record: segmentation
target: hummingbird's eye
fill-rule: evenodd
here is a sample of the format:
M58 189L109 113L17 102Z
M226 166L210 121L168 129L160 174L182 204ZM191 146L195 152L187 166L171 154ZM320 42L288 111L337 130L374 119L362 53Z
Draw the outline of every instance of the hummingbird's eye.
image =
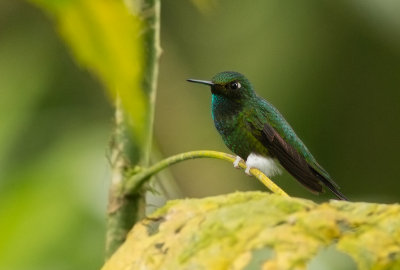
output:
M233 82L229 84L229 88L233 90L241 88L241 84L238 82Z

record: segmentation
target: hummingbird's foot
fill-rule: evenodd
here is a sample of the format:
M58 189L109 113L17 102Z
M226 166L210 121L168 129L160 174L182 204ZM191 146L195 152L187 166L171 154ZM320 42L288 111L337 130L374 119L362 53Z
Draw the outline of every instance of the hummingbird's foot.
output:
M234 162L233 163L234 168L238 169L239 167L240 169L239 164L242 159L241 157L237 156L236 157L236 158Z
M251 172L250 174L250 169L253 167L247 166L245 170L245 173L250 176L252 176Z

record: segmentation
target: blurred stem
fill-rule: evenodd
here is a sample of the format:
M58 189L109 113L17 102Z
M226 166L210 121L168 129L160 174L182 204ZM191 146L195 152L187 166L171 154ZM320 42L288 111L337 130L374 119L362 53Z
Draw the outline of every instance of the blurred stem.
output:
M165 159L155 164L148 168L144 169L140 172L127 179L124 183L123 189L125 194L136 194L141 188L150 178L152 176L162 170L170 166L179 162L191 159L202 158L212 158L224 160L233 163L235 160L235 156L221 152L205 150L198 151L194 151L178 154ZM255 168L250 169L250 173L254 176L263 184L274 193L282 196L289 197L289 195L285 192L271 180L260 171ZM246 169L246 165L242 160L239 164L240 168Z
M128 153L133 150L130 146L131 134L129 127L126 120L127 118L122 107L121 97L117 97L116 101L115 124L115 129L110 147L111 149L110 160L112 173L111 178L111 183L109 193L109 200L107 212L106 252L106 258L109 258L114 252L124 241L128 232L134 223L143 216L143 213L141 204L144 204L143 197L141 196L142 192L138 192L135 196L125 196L121 188L126 180L126 172L131 166L133 153Z
M145 209L145 189L143 185L133 193L128 194L124 192L122 188L128 179L127 172L130 168L138 166L147 166L150 155L152 138L154 111L158 71L158 61L161 51L159 43L160 23L160 0L131 0L125 2L132 13L142 18L143 26L143 37L145 53L145 57L144 66L141 67L143 71L143 79L142 83L143 89L148 98L148 107L146 123L146 128L142 134L146 141L141 145L136 145L132 137L131 127L128 120L128 116L124 112L120 98L119 96L116 100L116 111L115 116L116 126L115 131L111 145L111 156L112 176L111 185L109 193L109 201L107 217L106 252L106 259L112 255L125 240L128 232L137 221L143 218Z

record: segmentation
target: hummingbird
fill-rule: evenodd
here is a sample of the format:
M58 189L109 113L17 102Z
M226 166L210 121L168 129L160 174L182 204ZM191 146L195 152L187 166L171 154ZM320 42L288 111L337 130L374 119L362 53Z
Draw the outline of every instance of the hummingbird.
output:
M216 74L210 81L191 79L186 81L207 85L211 87L212 99L212 117L216 128L228 148L237 155L233 165L237 168L241 160L245 161L247 167L245 172L250 175L250 168L257 168L270 177L282 172L276 161L284 168L298 181L312 192L318 194L323 192L323 184L341 200L349 200L339 190L339 186L334 182L328 173L316 160L311 153L279 111L270 103L256 94L250 81L243 75L237 72L227 71Z

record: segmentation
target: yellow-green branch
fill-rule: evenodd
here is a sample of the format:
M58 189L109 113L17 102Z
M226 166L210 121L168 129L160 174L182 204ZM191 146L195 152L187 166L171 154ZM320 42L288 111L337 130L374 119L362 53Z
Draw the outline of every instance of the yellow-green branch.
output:
M197 151L194 151L178 154L165 159L155 164L148 168L144 169L127 180L124 185L124 194L135 194L145 182L149 180L150 177L162 170L170 166L179 162L191 159L204 158L213 158L227 161L233 163L235 160L235 156L221 152L206 150L201 150ZM283 196L288 197L288 194L285 192L264 174L259 170L255 168L250 169L250 173L254 176L264 185L270 190L274 193ZM242 160L239 164L239 168L246 169L246 165Z

